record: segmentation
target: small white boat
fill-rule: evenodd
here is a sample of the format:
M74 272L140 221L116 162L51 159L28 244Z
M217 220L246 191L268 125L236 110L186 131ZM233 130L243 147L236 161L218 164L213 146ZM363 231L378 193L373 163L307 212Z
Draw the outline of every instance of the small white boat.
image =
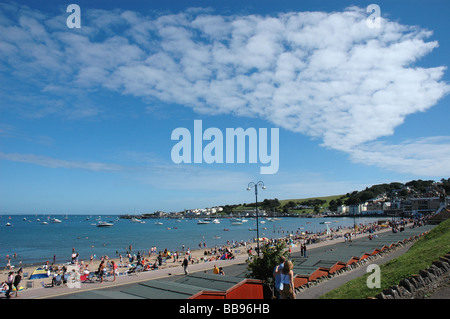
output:
M240 221L235 221L230 224L232 225L236 225L234 226L238 225L240 225L244 224Z
M56 218L54 218L50 220L52 221L50 222L55 223L61 223L62 221Z
M248 222L248 220L246 219L242 219L243 224L244 222Z
M211 222L204 220L200 220L196 223L199 224L208 224Z
M132 219L131 217L131 222L137 223L141 223L141 220L134 217Z
M163 223L161 222L156 222L153 224L158 225L163 225Z
M44 221L39 224L43 225L48 225L48 222Z
M220 224L220 223L219 219L215 219L211 222L215 224Z
M6 222L6 226L12 226L12 224L8 222L7 224Z
M250 228L247 230L252 231L257 231L257 229L255 228Z
M265 224L267 222L263 220L264 221L260 221L260 224Z
M97 227L112 227L114 224L106 222L104 222L100 221L97 225Z

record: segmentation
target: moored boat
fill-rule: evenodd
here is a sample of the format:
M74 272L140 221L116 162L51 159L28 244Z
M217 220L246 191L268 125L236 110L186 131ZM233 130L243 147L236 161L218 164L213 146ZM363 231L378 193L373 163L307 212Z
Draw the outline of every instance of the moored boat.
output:
M106 222L104 222L100 221L97 225L97 227L112 227L114 224Z

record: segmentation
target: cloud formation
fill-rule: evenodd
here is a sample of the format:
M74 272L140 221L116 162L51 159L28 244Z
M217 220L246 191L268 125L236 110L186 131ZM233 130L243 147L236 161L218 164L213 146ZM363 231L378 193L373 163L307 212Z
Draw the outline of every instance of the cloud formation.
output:
M87 90L91 92L104 88L123 94L187 106L202 114L232 114L236 116L257 117L268 121L279 127L317 139L324 147L348 153L352 160L400 171L407 170L412 173L409 163L430 165L413 148L418 144L423 144L425 140L407 141L401 145L402 153L392 152L393 146L375 142L380 138L393 135L395 128L402 124L408 115L428 110L450 91L450 86L441 80L446 68L442 66L427 68L415 66L416 62L439 46L436 41L426 41L433 33L419 27L402 25L382 18L381 28L367 28L365 9L352 7L342 12L289 12L271 16L249 15L215 15L205 10L187 10L174 15L146 16L138 12L122 11L85 10L82 29L66 29L65 16L49 17L26 7L2 4L0 17L1 69L8 70L14 78L39 79L38 85L42 93L73 90L78 93ZM439 160L450 155L448 138L428 138L425 144L431 148L444 146L445 152L437 154ZM76 110L83 116L96 115L99 111L93 106L88 110ZM445 168L437 175L450 174L450 168ZM436 173L423 168L422 173L428 175Z
M50 157L32 154L6 153L0 152L0 159L17 162L29 163L45 167L52 168L77 169L92 171L119 171L123 169L123 167L119 165L97 162L69 161Z

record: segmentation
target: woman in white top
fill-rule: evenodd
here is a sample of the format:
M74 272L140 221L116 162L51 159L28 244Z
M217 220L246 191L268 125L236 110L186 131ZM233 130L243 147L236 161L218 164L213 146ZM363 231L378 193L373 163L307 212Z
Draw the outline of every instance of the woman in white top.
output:
M281 280L283 284L283 288L280 292L281 299L295 299L294 288L294 282L293 265L291 261L287 260L285 262L280 274Z

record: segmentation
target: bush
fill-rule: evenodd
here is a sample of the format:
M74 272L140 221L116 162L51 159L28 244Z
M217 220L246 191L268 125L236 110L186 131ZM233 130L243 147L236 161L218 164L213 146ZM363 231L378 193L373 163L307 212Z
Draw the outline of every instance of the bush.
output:
M280 257L283 256L287 259L290 253L286 249L286 243L283 241L279 241L275 244L267 244L260 246L261 250L260 257L254 256L251 261L247 261L248 265L247 268L249 272L247 275L248 278L253 278L262 280L268 285L272 287L274 283L273 276L273 271L276 266L280 263Z

